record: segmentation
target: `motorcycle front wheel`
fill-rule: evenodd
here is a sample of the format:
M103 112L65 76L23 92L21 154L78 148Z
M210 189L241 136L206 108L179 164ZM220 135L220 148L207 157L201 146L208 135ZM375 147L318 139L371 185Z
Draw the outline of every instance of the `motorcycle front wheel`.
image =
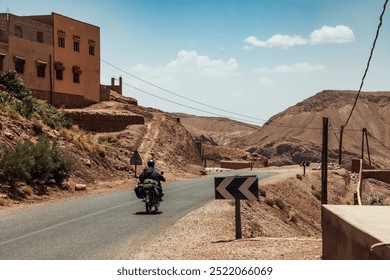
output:
M145 202L146 213L150 214L152 211L152 203L150 202Z

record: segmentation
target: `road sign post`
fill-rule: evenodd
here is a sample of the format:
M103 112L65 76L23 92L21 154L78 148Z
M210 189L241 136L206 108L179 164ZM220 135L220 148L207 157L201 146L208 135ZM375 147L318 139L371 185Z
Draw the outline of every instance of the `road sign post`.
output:
M215 187L215 199L235 199L235 209L236 231L236 239L242 239L241 218L241 213L240 200L258 200L258 180L257 176L231 176L227 177L214 177Z
M241 217L241 204L239 199L236 199L235 202L235 211L236 229L236 239L240 239L242 238L242 234Z
M303 169L303 174L305 177L306 171L306 167L309 167L310 166L310 162L308 161L302 161L300 164L301 167L302 165Z
M135 178L137 178L137 165L143 165L142 160L137 150L135 150L131 158L130 159L130 165L134 165L135 167Z

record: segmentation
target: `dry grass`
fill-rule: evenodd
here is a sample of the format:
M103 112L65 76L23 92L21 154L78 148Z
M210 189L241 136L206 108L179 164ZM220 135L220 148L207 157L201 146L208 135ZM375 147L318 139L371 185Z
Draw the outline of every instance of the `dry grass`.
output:
M31 196L33 193L33 188L29 186L24 186L20 188L20 191L25 194L29 196Z
M9 200L4 198L0 198L0 206L9 206L10 204Z
M62 128L60 131L60 135L66 139L66 140L75 144L91 153L96 153L103 157L105 156L105 150L104 146L100 145L97 141L94 135L90 133L88 133L78 128L78 126L74 126L70 129Z

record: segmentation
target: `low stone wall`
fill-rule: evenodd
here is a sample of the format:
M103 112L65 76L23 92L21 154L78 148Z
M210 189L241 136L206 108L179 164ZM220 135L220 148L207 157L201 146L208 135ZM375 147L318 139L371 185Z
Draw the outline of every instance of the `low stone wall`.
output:
M351 168L351 172L354 173L359 173L360 171L360 159L352 159ZM363 161L363 169L365 170L370 169L374 169L376 168L372 166Z
M322 205L322 215L323 253L322 257L327 260L390 260L390 249L387 245L390 241L390 225L387 220L390 214L390 207L384 206L363 206L341 205Z
M250 162L246 161L222 161L220 162L220 166L221 168L232 169L241 169L250 168Z
M61 108L84 108L92 105L96 103L94 101L87 99L80 95L68 94L63 93L53 92L52 97L52 104L54 107ZM37 98L45 100L49 103L50 103L50 92L46 91L34 90L33 88L32 92L34 97Z
M110 91L111 91L109 87L107 86L101 85L100 88L100 101L109 101L110 99Z
M115 132L124 130L128 125L144 124L144 116L136 115L125 112L107 112L103 110L65 110L65 116L69 118L76 124L81 128L88 131L99 132Z
M390 184L390 170L365 170L361 173L363 174L363 178L366 179L370 178L374 179Z

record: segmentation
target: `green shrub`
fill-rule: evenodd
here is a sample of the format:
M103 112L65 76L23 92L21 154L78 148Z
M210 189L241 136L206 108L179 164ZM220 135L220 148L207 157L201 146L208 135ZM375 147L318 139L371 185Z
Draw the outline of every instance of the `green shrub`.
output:
M275 202L273 199L267 198L266 197L265 202L266 204L272 207L274 206Z
M16 183L21 181L26 182L30 181L31 177L30 173L34 165L34 159L32 155L33 144L27 140L23 144L17 143L14 150L2 147L2 155L0 159L0 182L5 182L11 185L15 185Z
M373 205L386 206L385 200L384 196L380 195L376 193L370 193L367 197L367 204L369 205Z
M116 148L120 148L121 146L120 140L118 138L110 136L108 137L100 136L98 139L98 143L102 145L108 146Z
M32 95L31 91L25 86L23 80L19 77L17 76L17 72L14 70L8 70L10 71L1 72L0 75L0 84L4 86L7 92L8 92L14 97L17 99L21 100L27 97Z
M315 189L312 193L320 202L322 199L322 191L315 191Z
M275 204L277 205L279 209L284 210L286 209L286 205L285 204L280 198L276 198L275 200Z
M14 150L3 147L2 150L0 160L0 183L7 183L14 186L18 182L23 182L30 183L35 180L42 181L53 179L58 183L61 183L68 175L72 166L72 162L63 156L59 147L55 144L51 144L46 136L40 136L36 145L27 139L23 144L17 143Z
M0 74L0 83L6 90L6 92L0 92L0 105L2 105L6 111L12 114L16 112L22 116L29 119L35 118L44 120L42 121L52 128L58 130L63 127L70 128L72 124L71 120L66 118L58 109L52 106L45 101L34 98L30 90L23 84L23 80L17 76L14 70L8 71Z
M39 118L43 120L45 124L46 124L52 128L58 130L63 127L67 128L71 128L72 127L72 123L70 119L66 118L58 109L52 106L45 101L43 100L35 99L34 106L34 112L37 118Z

